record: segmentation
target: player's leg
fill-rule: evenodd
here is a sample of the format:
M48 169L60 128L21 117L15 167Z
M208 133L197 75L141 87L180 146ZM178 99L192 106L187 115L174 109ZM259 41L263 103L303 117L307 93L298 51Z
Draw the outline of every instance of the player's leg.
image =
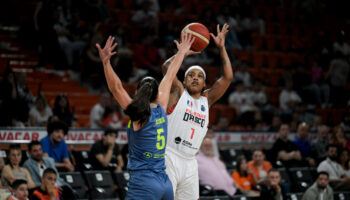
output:
M176 160L177 156L169 152L168 151L165 155L166 172L171 182L173 190L174 196L177 189L177 185L179 178L177 171Z
M130 173L129 186L128 184L127 200L141 200L139 199L148 200L157 200L161 199L163 187L158 178L156 173L150 170L139 170Z
M172 184L166 173L165 173L163 174L162 175L162 186L164 190L164 194L163 195L162 200L174 200L174 194Z
M179 182L177 186L177 190L175 194L175 200L198 200L199 198L199 186L198 169L198 165L196 159L191 159L193 160L185 160L183 168L185 175L181 182Z

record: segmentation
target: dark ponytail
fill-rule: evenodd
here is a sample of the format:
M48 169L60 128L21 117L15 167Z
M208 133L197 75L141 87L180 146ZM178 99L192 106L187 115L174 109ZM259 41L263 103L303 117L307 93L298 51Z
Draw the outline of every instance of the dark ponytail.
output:
M145 78L141 80L137 88L137 93L130 105L126 108L125 113L129 116L132 121L138 121L141 126L146 122L147 122L150 116L150 103L154 101L156 99L158 92L158 83L154 78L150 77L145 77Z

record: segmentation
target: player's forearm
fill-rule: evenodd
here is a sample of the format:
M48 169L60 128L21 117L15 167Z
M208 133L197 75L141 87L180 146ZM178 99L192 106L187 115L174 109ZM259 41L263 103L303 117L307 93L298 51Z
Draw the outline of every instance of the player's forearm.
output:
M177 73L180 67L185 56L185 53L183 52L179 52L173 57L171 58L174 58L170 65L166 74L167 77L168 75L168 80L171 81L173 81L176 76Z
M165 61L162 66L162 71L163 75L165 75L168 69L168 68L173 61L176 55L177 54L174 55Z
M113 147L112 149L110 148L109 148L105 156L104 157L102 164L104 167L108 167L109 164L111 160L113 155Z
M122 87L122 83L121 81L114 71L111 65L109 60L103 63L105 76L106 78L107 84L109 89L112 93L114 96L118 91L118 89Z
M220 56L222 61L223 71L223 78L226 80L231 82L233 78L233 74L232 67L231 63L226 50L225 47L220 47Z

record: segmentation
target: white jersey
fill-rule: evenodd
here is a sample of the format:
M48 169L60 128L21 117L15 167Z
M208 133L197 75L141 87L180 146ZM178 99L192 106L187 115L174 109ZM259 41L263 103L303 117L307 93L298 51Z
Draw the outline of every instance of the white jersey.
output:
M168 129L167 150L174 151L179 153L183 156L188 158L192 158L196 155L199 150L204 137L207 132L209 120L209 112L208 99L201 95L199 99L194 99L185 89L183 93L177 103L168 109Z

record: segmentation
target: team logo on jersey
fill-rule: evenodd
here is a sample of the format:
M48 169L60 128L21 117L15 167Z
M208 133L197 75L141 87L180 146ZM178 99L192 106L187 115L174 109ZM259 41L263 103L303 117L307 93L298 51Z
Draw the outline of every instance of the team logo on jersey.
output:
M189 100L187 100L187 105L191 107L193 106L193 102Z
M180 138L182 137L176 137L175 139L175 143L178 144L180 143L182 139Z
M205 111L205 106L203 105L201 105L201 111L205 112L203 111Z

